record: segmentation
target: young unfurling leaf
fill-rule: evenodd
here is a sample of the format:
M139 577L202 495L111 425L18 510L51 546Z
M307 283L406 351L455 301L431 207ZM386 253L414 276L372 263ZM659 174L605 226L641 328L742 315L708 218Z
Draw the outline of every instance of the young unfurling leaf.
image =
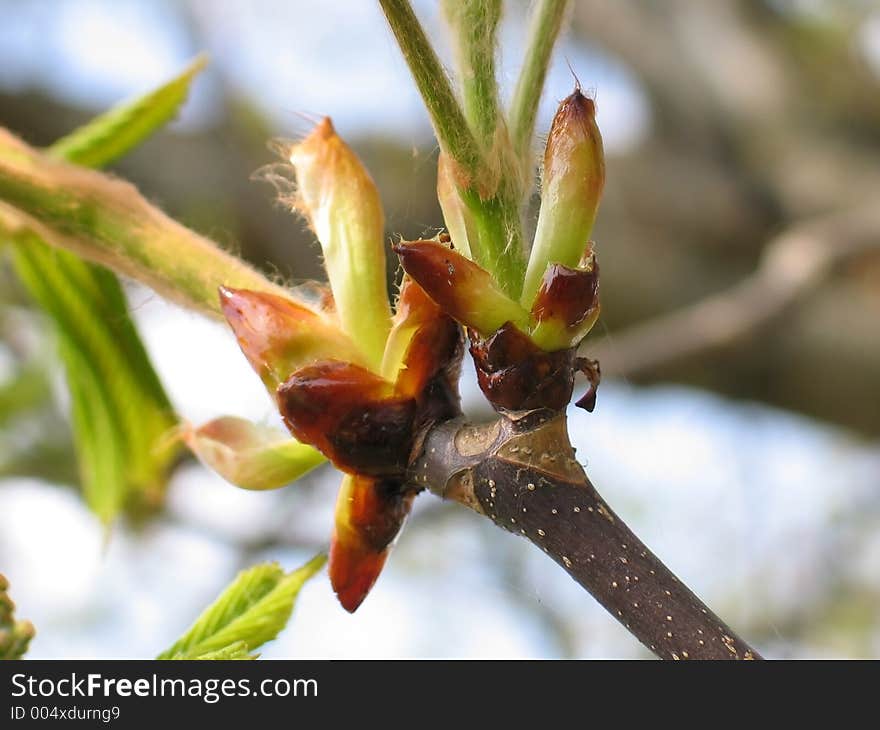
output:
M161 659L245 659L256 658L250 653L277 636L288 622L296 599L303 584L323 567L326 559L320 554L297 570L286 574L277 563L261 564L241 572L225 590L197 619L181 638L156 658Z
M242 418L228 416L215 419L197 428L183 427L182 438L187 445L200 460L232 484L248 490L270 490L285 486L325 461L324 457L312 447L292 439L287 433L278 429L259 425Z
M84 495L89 506L107 523L133 498L153 504L162 497L166 475L177 450L163 438L174 423L173 409L157 377L129 313L121 285L113 273L99 266L85 262L71 253L51 248L33 231L22 230L13 236L13 260L16 272L32 296L52 320L58 339L58 352L64 367L71 398L71 415ZM201 55L176 77L146 95L121 104L57 141L47 150L50 156L89 167L101 167L119 158L174 116L186 98L192 80L207 62Z

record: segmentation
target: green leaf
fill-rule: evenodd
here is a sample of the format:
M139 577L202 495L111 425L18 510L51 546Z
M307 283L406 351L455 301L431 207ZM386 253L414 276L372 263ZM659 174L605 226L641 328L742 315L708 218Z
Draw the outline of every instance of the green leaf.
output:
M15 269L30 294L52 319L58 340L58 351L65 368L71 399L71 418L80 464L80 472L85 500L100 518L108 523L136 492L146 503L155 503L162 495L166 473L175 455L175 445L164 438L176 421L173 410L150 363L134 325L128 315L122 289L113 275L103 268L84 263L71 254L47 247L37 235L25 230L12 238Z
M323 567L326 557L318 555L302 567L286 575L277 563L261 564L241 572L232 583L196 620L186 633L172 646L157 657L162 660L203 659L237 659L256 658L248 653L275 638L288 622L297 596L303 584Z
M232 644L222 649L205 653L195 657L187 657L191 659L202 660L255 660L259 655L251 654L248 650L247 642L241 641Z
M122 103L54 143L48 151L55 157L87 167L99 168L121 157L174 117L187 97L191 81L207 64L207 56L203 54L195 59L177 76L150 93Z
M105 174L51 159L0 127L0 223L8 232L27 228L38 232L46 242L141 282L165 298L206 315L222 319L218 286L267 292L292 300L291 291L275 283L239 258L225 251L216 243L176 222L146 200L133 185Z
M16 417L25 416L46 406L51 400L51 389L48 375L44 368L34 363L30 362L17 368L13 374L0 385L0 427L4 427Z
M105 522L112 520L134 495L147 505L160 501L168 472L178 447L164 437L176 422L172 408L131 319L122 287L114 274L100 266L84 262L75 255L50 247L34 231L22 230L12 235L14 268L31 295L53 320L71 397L71 415L84 495L89 506ZM185 99L191 80L207 61L200 56L176 77L153 92L115 108L58 141L50 150L51 155L94 168L114 161L174 116Z

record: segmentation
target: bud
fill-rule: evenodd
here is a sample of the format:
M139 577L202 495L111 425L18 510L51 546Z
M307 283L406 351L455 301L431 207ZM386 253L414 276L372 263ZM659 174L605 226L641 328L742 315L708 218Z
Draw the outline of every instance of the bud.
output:
M367 369L348 362L325 360L297 370L278 389L278 406L286 425L298 440L313 445L343 471L379 475L395 475L404 473L409 455L417 406L415 399L397 394L393 384Z
M324 457L312 447L297 441L284 432L274 428L259 425L242 418L228 416L215 419L198 428L184 426L181 435L185 443L202 462L232 484L248 490L269 490L285 486L325 461Z
M32 624L28 621L15 620L14 614L15 610L15 604L6 592L9 586L5 577L0 573L0 661L21 659L27 650L30 640L35 636L35 630Z
M531 335L533 341L544 350L549 352L576 347L591 329L598 318L600 309L598 292L599 280L598 264L589 245L580 266L572 268L555 263L549 265L533 304L531 313L534 323Z
M469 327L487 337L507 322L511 322L524 331L528 330L529 315L520 305L505 294L488 271L437 241L423 240L411 242L402 242L392 247L398 255L404 269L446 313L462 324Z
M573 392L575 351L571 349L546 352L533 342L529 336L511 325L507 324L485 339L471 336L470 351L474 361L479 386L486 397L496 410L507 411L519 411L539 409L563 410L570 401Z
M475 223L472 215L460 195L452 171L452 165L445 153L441 152L438 159L437 178L437 195L445 223L455 249L468 259L473 259L471 248L471 240L476 245L478 239L474 227Z
M328 570L332 585L342 606L351 613L356 610L374 585L383 567L389 551L411 509L414 493L402 489L400 484L386 479L345 474L337 499L334 531L331 541Z
M349 611L355 611L374 584L385 563L388 551L408 515L415 492L405 487L405 473L411 456L421 448L425 431L431 424L460 415L457 387L462 351L462 329L409 277L404 277L383 362L383 377L355 364L331 360L318 362L294 372L278 390L278 405L287 425L293 434L318 448L345 474L337 503L336 524L331 544L329 569L331 581L341 604Z
M355 362L364 362L365 358L351 340L335 324L330 318L298 302L268 293L220 287L219 293L222 311L233 331L243 352L254 369L272 393L298 368L316 361L332 357L342 358Z
M306 218L322 246L324 261L342 329L361 346L370 367L378 372L390 323L390 311L386 283L384 240L384 217L378 191L371 177L358 158L336 133L329 118L325 118L311 134L291 149L289 159L295 170L297 187L294 205Z
M604 185L605 173L602 139L596 122L594 102L577 89L561 103L552 124L545 152L542 180L541 206L533 245L525 278L521 302L530 309L548 265L555 263L572 268L577 266L592 229Z
M0 626L8 624L12 621L15 608L15 604L5 591L8 589L8 583L4 577L0 574Z
M5 660L14 660L21 659L26 652L31 640L35 635L35 630L33 625L28 621L16 621L11 627L4 629L0 628L0 661Z
M391 332L388 339L383 364L383 374L390 380L394 380L397 392L410 397L420 397L427 384L439 375L446 380L453 398L457 404L457 384L462 352L462 337L460 328L425 292L409 275L405 275L401 286Z

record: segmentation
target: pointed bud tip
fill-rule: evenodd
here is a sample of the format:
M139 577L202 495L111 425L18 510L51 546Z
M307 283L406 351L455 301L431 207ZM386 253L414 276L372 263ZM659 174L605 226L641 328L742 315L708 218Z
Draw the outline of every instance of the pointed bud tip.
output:
M287 151L288 158L292 164L296 164L296 160L298 156L302 151L306 151L313 146L318 145L322 145L337 136L332 120L329 116L324 116L301 141L289 147Z
M225 305L226 301L227 303L233 295L233 290L225 286L221 285L218 288L218 295L221 307Z
M594 99L582 93L581 88L578 82L573 92L560 103L557 114L585 115L594 119L596 111L596 107Z
M332 587L342 607L350 613L354 613L363 602L376 582L384 566L389 550L373 551L364 549L358 546L348 546L334 538L330 549L328 571Z
M243 309L254 302L261 294L248 290L234 288L221 285L218 288L218 296L222 313L227 320L237 315L239 316L243 314Z
M324 136L329 136L335 134L335 130L331 118L328 116L324 116L314 129L312 134L318 134Z
M589 240L605 183L605 165L602 138L595 116L595 103L577 89L561 102L550 129L544 156L541 205L521 298L523 305L531 306L548 264L556 262L572 268L578 266L584 252L584 242Z

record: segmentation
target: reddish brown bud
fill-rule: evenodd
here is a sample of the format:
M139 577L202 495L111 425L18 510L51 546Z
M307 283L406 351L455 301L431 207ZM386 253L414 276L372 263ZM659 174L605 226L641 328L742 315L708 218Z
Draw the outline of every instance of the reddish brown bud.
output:
M516 302L508 297L497 284L491 274L476 264L438 241L422 241L397 243L393 248L400 258L403 268L445 312L458 321L486 336L490 334L509 321L515 322L525 330L528 326L528 313Z
M487 339L482 339L472 333L470 350L475 363L479 384L485 396L495 408L514 411L544 408L555 410L563 410L570 401L573 389L573 365L576 352L572 349L549 353L542 350L526 335L508 323Z
M552 263L545 274L532 308L532 317L535 322L531 335L534 342L547 351L553 351L575 347L591 329L598 318L600 307L598 294L599 276L598 265L592 257L586 268L572 268Z
M332 585L342 606L349 612L355 612L374 584L383 567L392 543L399 532L411 508L414 493L403 490L399 481L355 475L345 475L338 495L334 530L331 542L328 569Z
M593 359L578 357L575 363L575 368L586 376L588 383L588 387L582 396L575 404L576 406L584 409L589 412L593 412L596 403L597 391L600 381L600 366L598 361Z
M409 276L405 276L401 286L392 331L386 351L386 362L391 371L388 376L396 378L396 387L399 394L422 399L426 387L432 379L442 375L453 390L457 387L457 377L459 373L462 350L462 335L460 326L436 304ZM394 353L403 350L402 356ZM395 368L394 361L399 363Z
M407 465L417 404L413 398L396 395L393 384L366 369L354 364L327 359L296 371L277 391L279 408L285 423L298 440L313 445L343 471L386 476L403 473Z
M219 292L222 311L233 331L243 352L268 389L273 392L296 369L321 359L338 358L361 362L363 357L349 338L324 315L300 303L268 293L220 287Z

